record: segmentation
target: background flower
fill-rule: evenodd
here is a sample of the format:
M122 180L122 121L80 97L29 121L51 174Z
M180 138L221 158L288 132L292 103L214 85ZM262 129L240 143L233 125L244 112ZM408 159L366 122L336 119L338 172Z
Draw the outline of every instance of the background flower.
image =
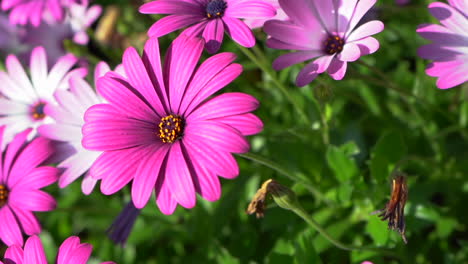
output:
M275 9L269 2L262 0L251 0L247 1L229 0L158 0L147 3L140 7L140 12L146 14L169 14L169 15L157 21L148 31L148 36L160 37L179 29L189 26L183 33L192 36L203 36L206 44L206 48L209 53L216 53L219 49L223 40L224 31L236 42L245 47L253 47L255 44L255 38L248 26L238 18L254 18L256 19L269 18L275 15Z
M39 222L32 212L39 211L50 211L54 209L56 205L55 199L50 195L40 189L53 183L57 180L59 172L57 168L40 165L54 154L55 148L51 141L40 137L27 144L27 137L31 130L30 128L16 135L5 151L0 152L0 168L3 170L0 179L0 238L6 245L23 245L22 231L28 235L38 234L42 231ZM5 126L0 126L0 141L4 140L4 134Z
M44 16L50 15L54 20L59 21L63 19L63 9L61 5L60 0L2 0L1 4L2 10L10 10L10 20L12 24L16 24L25 25L30 22L33 26L39 26Z
M274 70L280 70L295 64L316 58L314 61L308 63L299 73L296 80L297 86L305 86L316 78L321 73L326 71L334 80L340 80L344 77L347 67L347 62L356 61L359 57L375 52L379 46L379 42L371 36L383 30L384 26L382 22L376 20L368 22L355 29L356 25L371 7L375 4L376 0L369 0L329 1L325 2L318 0L278 0L281 6L292 21L284 21L272 20L265 23L264 30L271 38L267 40L267 46L276 49L290 49L299 50L298 52L282 55L273 62Z
M266 21L275 19L278 20L286 20L289 18L288 17L284 11L280 6L278 0L264 0L267 2L271 3L272 5L276 10L276 14L274 17L261 19L257 19L253 18L249 19L245 19L244 22L247 25L252 29L263 27L263 26Z
M35 235L28 238L23 249L20 245L13 245L8 248L5 253L4 260L5 264L15 263L16 264L23 263L27 264L31 263L38 264L48 264L42 242L38 236ZM92 245L85 243L80 243L80 239L75 236L71 236L63 242L58 251L55 264L85 264L87 263L92 251ZM111 262L101 262L101 264L112 264L115 262Z
M112 194L119 190L132 180L132 199L136 208L143 208L149 199L154 188L156 195L156 201L161 211L166 214L172 214L178 203L187 208L195 207L196 192L211 202L220 198L221 188L217 175L227 178L235 178L239 172L238 166L231 153L243 153L249 150L249 145L244 136L258 133L262 128L262 123L256 116L249 113L258 107L258 102L251 96L240 93L227 93L208 100L207 98L234 80L242 72L242 66L233 63L235 56L231 53L221 53L210 58L196 69L204 44L202 39L182 35L174 41L167 54L165 63L161 67L158 39L153 37L147 42L141 59L134 48L127 49L123 57L123 65L128 78L112 73L108 73L98 81L98 90L109 103L92 106L85 115L83 147L104 152L92 167L91 172L94 177L101 179L101 191L105 194Z
M429 76L438 77L436 84L438 88L443 89L451 88L468 81L468 2L465 0L448 0L450 5L440 2L434 2L429 5L429 10L432 15L439 20L442 25L432 24L423 24L418 27L417 32L423 37L434 42L423 46L418 49L418 55L425 59L434 60L427 67L426 72Z
M82 77L86 75L86 69L80 68L71 70L77 60L73 55L69 54L60 58L54 66L49 71L45 51L42 47L37 47L32 51L31 56L30 71L31 81L16 56L10 54L6 60L6 64L7 72L0 71L0 91L6 98L0 98L0 125L8 125L5 132L4 140L4 144L10 141L13 135L29 127L34 128L31 137L36 134L35 128L42 124L53 121L44 113L44 107L50 103L56 103L53 94L56 90L69 88L68 79L72 76Z

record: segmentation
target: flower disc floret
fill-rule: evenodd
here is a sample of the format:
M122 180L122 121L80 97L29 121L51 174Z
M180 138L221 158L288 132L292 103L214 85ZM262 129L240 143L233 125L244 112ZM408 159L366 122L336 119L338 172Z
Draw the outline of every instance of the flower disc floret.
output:
M326 53L331 55L337 53L341 52L345 43L343 39L340 37L336 35L332 35L328 36L324 43L324 49Z
M41 101L37 103L31 107L31 117L35 120L41 120L45 118L46 116L44 109L46 105L46 103Z
M163 143L172 143L174 142L182 136L183 132L184 122L183 118L179 115L175 115L171 114L162 118L159 124L159 137Z
M227 7L227 3L223 0L213 0L209 2L206 7L206 13L208 18L215 18L222 17Z
M9 192L5 185L0 184L0 208L7 203L8 199L8 196Z

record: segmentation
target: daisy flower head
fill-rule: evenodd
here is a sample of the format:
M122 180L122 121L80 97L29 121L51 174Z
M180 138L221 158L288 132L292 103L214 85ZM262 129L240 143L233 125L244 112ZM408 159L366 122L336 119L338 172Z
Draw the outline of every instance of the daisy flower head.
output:
M7 264L11 263L16 264L24 263L27 264L31 263L38 264L48 264L45 253L41 240L36 234L27 239L24 248L19 245L11 245L6 251L4 257L4 263ZM92 253L92 245L85 243L81 243L79 238L75 236L71 236L62 243L58 251L55 264L86 264ZM111 262L101 262L101 264L112 264L115 262Z
M263 27L263 26L266 21L275 19L278 20L286 20L289 18L280 6L278 0L264 0L267 2L271 3L272 5L276 10L276 14L274 17L261 19L257 19L253 18L254 19L245 19L244 22L252 29Z
M52 94L57 90L69 88L68 79L72 76L85 76L87 70L83 68L71 69L77 61L76 57L70 54L61 57L49 71L47 64L46 53L43 47L37 47L31 52L30 69L31 79L29 78L17 57L13 55L9 55L6 60L6 64L7 72L0 71L0 91L5 97L0 99L0 125L7 125L3 146L12 139L13 135L30 127L35 128L30 136L35 136L37 127L42 124L52 122L51 118L45 114L44 109L48 104L54 104L55 100Z
M426 73L430 76L438 78L436 84L438 88L443 89L451 88L468 81L468 0L448 0L448 4L440 2L436 2L429 4L429 12L440 21L441 25L435 24L423 24L418 27L417 32L424 38L433 42L423 46L418 49L418 55L424 59L433 60L426 68Z
M102 11L102 7L98 5L89 6L89 0L83 0L80 2L70 2L68 8L68 12L65 23L69 24L73 33L73 41L80 45L85 45L89 42L89 37L86 32L87 28L89 28L97 19L100 15Z
M301 87L306 85L315 79L320 74L326 71L334 80L341 80L345 75L348 62L356 61L361 56L373 53L379 48L379 42L371 36L382 31L384 27L383 22L375 20L367 22L357 28L356 26L361 19L374 4L377 0L340 0L332 1L310 0L279 0L280 5L289 17L291 21L270 20L265 23L264 30L271 37L267 41L267 46L274 49L299 50L295 52L282 55L273 62L273 69L278 70L312 59L299 73L296 80L296 84Z
M11 10L9 18L12 24L16 24L25 25L29 23L36 27L40 25L43 18L49 16L50 16L56 21L62 21L64 13L60 0L2 0L1 5L2 10L6 11Z
M239 93L226 93L211 98L212 95L236 79L242 71L242 66L232 62L236 59L234 53L222 53L212 56L196 67L204 47L203 39L181 35L170 46L163 65L160 61L158 38L150 38L145 45L141 58L133 47L128 48L123 55L123 65L127 77L111 72L98 80L97 87L99 93L110 103L94 105L86 111L82 143L85 148L104 152L91 167L91 174L98 179L102 179L100 187L103 193L109 195L115 193L133 180L131 194L134 205L139 209L146 205L154 188L157 205L164 214L172 214L178 203L187 209L195 206L197 193L207 200L212 201L219 199L221 191L218 175L225 178L234 178L239 174L239 166L231 153L246 153L249 149L249 144L245 137L260 132L263 126L261 120L250 112L256 109L260 103L250 95Z
M167 34L182 28L188 27L182 34L193 36L202 36L205 40L207 51L212 54L218 51L223 40L224 31L237 43L245 47L253 47L255 44L255 38L251 30L241 19L256 19L269 18L275 15L275 8L266 0L251 0L247 1L239 0L157 0L145 4L140 7L140 12L146 14L167 14L169 15L155 22L148 32L149 36L159 37Z
M81 142L82 138L82 134L81 130L84 123L84 114L87 109L93 105L103 103L104 99L93 90L93 88L82 78L74 77L69 80L70 86L70 90L57 90L54 95L57 104L48 104L44 109L44 113L52 118L55 122L41 125L38 129L40 135L53 140L69 143L76 152L58 164L57 167L64 170L60 176L58 184L60 188L64 188L74 181L80 176L85 174L82 184L82 191L87 195L91 193L97 181L87 172L93 163L102 152L88 150L82 147ZM110 70L109 66L105 62L101 62L96 67L94 77L95 81ZM117 67L117 72L123 73L121 67Z
M1 225L0 232L0 240L9 246L14 244L23 245L23 238L22 233L29 235L37 234L41 232L41 228L39 223L33 212L38 211L51 211L56 207L56 203L53 197L40 189L53 183L57 180L59 172L57 168L46 166L40 166L55 153L55 148L50 140L40 137L36 138L28 143L26 138L32 129L29 129L17 134L4 151L0 151L0 221ZM4 136L5 126L0 126L0 141L4 140Z

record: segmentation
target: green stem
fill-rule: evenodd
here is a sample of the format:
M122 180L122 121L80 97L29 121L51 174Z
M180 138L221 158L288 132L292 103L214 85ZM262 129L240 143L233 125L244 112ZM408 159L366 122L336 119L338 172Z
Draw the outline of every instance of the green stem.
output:
M316 230L331 243L337 247L344 250L351 251L374 251L389 256L398 257L395 253L389 250L383 248L375 247L359 247L351 245L347 245L339 241L334 238L319 224L301 207L296 206L292 211L300 217L305 221L313 228Z
M308 122L308 118L304 111L301 108L293 98L288 90L281 81L279 81L276 74L269 66L266 61L263 62L258 58L248 49L242 46L238 45L238 47L244 54L246 56L253 62L264 72L268 74L272 81L281 91L287 99L293 106L302 119L307 123Z
M289 172L285 169L271 161L264 158L255 154L250 153L238 154L238 155L246 159L248 159L265 166L276 171L280 174L293 181L301 184L313 195L320 201L322 201L329 205L333 205L332 201L325 197L325 195L318 190L308 182Z

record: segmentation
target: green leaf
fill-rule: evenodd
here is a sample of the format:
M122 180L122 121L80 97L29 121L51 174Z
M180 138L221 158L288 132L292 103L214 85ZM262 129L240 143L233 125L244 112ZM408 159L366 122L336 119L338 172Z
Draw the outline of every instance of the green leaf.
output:
M326 156L328 164L334 173L339 182L344 182L349 180L358 174L358 169L353 158L351 157L350 152L355 152L355 148L351 145L346 144L339 148L335 146L330 145L327 150Z
M396 163L404 157L407 152L406 146L400 134L392 131L385 134L378 140L371 154L370 167L371 174L377 181L381 182L385 182L388 178L394 167Z
M295 244L295 263L297 264L308 263L320 264L322 262L321 261L314 247L313 242L313 237L311 233L307 231L298 236L297 240Z
M387 222L385 221L381 221L380 218L375 215L371 216L370 215L366 228L366 230L370 235L377 246L384 245L386 244L389 238L389 232L387 226Z

